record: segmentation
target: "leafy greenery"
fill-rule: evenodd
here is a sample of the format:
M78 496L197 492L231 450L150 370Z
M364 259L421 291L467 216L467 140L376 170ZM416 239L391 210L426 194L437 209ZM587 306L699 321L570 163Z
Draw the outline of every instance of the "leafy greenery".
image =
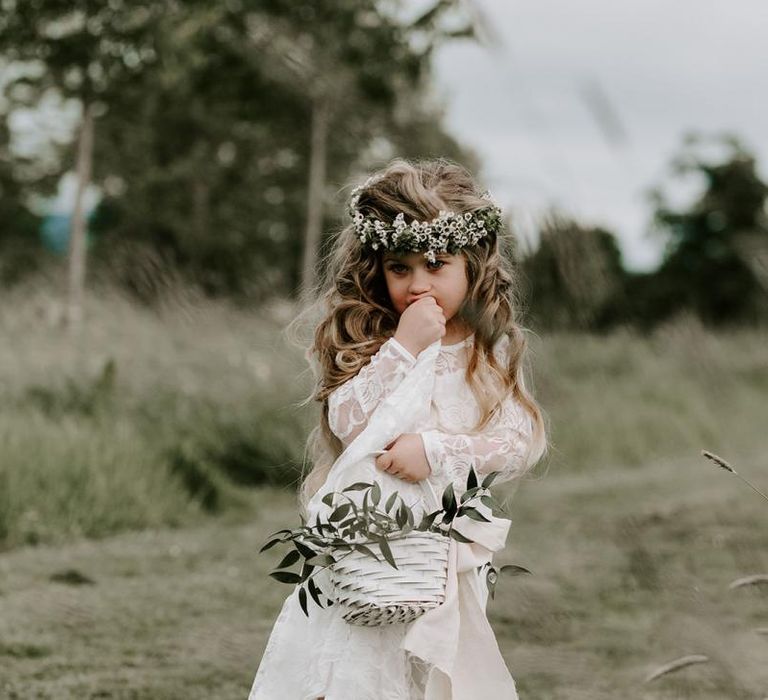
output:
M683 308L692 310L706 323L724 325L765 320L768 309L768 278L765 265L768 254L768 217L765 206L768 195L768 185L760 177L755 156L734 136L707 139L692 133L672 161L674 172L680 177L695 178L704 185L690 207L678 209L669 204L660 187L653 193L655 227L668 235L665 259L655 276L655 294L648 302L657 304L649 312L656 318L663 319ZM704 155L706 146L719 146L720 158Z
M279 582L299 585L299 602L304 613L308 616L307 593L319 607L324 607L321 601L322 592L313 579L321 571L334 565L355 551L381 561L369 545L376 544L388 564L394 568L398 567L389 544L392 539L402 539L412 532L435 532L463 543L474 542L453 528L455 519L465 516L481 522L490 522L476 506L481 503L491 510L502 508L490 493L490 486L498 473L490 472L479 484L474 469L470 467L465 490L458 501L451 482L442 493L442 508L424 514L417 525L412 511L396 490L388 497L382 510L379 506L382 495L379 482L357 482L337 492L328 492L321 501L332 510L324 521L318 514L313 525L302 524L300 528L280 530L272 534L259 552L263 552L279 544L292 543L294 548L289 551L270 575ZM531 573L523 567L509 565L499 569L489 564L486 576L490 594L493 595L499 572ZM364 491L360 505L346 493ZM300 562L299 570L295 572L288 569ZM333 605L333 599L327 598L326 605Z

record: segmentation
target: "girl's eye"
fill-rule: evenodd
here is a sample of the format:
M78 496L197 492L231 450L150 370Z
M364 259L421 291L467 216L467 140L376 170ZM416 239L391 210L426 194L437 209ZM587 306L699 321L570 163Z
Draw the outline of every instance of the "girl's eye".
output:
M407 270L407 266L401 264L393 263L388 266L389 270L397 274L402 274ZM446 263L443 261L437 260L433 263L427 262L428 269L434 270L438 270L442 268Z

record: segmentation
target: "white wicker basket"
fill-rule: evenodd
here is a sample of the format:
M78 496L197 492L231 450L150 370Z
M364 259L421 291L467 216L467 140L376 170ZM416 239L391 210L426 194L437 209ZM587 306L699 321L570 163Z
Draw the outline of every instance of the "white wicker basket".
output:
M375 543L366 545L381 559L377 561L363 552L353 551L328 568L335 602L343 608L342 618L350 624L374 626L413 621L429 609L439 606L445 601L449 544L449 538L441 533L412 531L400 537L387 540L398 568L392 567L383 557L379 545ZM424 479L421 483L428 490L435 504L437 499L430 484Z

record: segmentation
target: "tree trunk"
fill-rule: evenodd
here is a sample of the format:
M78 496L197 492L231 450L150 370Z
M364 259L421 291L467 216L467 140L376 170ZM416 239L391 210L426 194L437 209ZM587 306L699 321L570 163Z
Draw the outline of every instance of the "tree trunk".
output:
M208 237L209 231L210 205L210 187L208 183L208 177L207 166L210 158L207 144L202 140L197 140L194 146L193 152L196 165L192 189L192 231L197 238L196 245L198 251L203 245L203 241Z
M65 320L68 326L78 325L83 315L83 303L86 267L86 238L87 230L84 199L86 189L91 180L93 142L93 104L85 103L78 141L76 168L77 183L70 232L68 254L68 283L67 310Z
M322 94L314 97L312 104L311 140L307 214L303 255L300 295L301 302L306 303L311 300L316 282L317 270L317 262L323 222L323 198L326 174L326 154L329 118L329 105L326 97Z

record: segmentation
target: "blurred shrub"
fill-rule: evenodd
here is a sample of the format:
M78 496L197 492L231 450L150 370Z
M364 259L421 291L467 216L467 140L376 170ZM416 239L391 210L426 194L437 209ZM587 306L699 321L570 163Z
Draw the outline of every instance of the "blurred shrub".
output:
M32 384L24 390L19 401L20 406L31 406L37 408L49 417L56 418L75 413L92 416L101 411L108 410L114 398L116 367L113 359L109 359L105 363L99 375L94 380L86 380L82 383L69 377L65 377L62 386L51 386Z
M522 260L522 271L530 306L530 323L538 329L564 329L585 330L603 328L615 320L616 315L621 313L623 298L624 273L616 240L610 232L601 228L586 227L553 209L542 221L538 250Z
M677 177L695 178L703 184L700 193L688 207L676 209L669 205L661 188L651 194L655 205L654 218L656 228L667 235L666 255L661 266L646 283L636 285L634 314L663 320L682 310L694 311L705 323L716 325L763 322L768 321L768 217L765 212L768 186L758 175L756 159L735 137L727 135L707 139L692 133L671 163ZM705 146L718 146L719 158L704 155Z
M261 484L295 485L299 478L310 411L293 406L302 396L301 355L283 347L279 323L262 314L237 311L228 305L202 301L194 308L184 296L176 308L171 301L154 313L105 287L88 298L90 320L79 335L71 335L58 325L60 307L50 289L24 287L5 297L0 309L0 329L7 341L0 349L0 383L7 398L0 410L0 442L3 446L0 476L0 546L55 540L75 535L100 536L126 528L187 524L208 513L248 512L249 488Z

